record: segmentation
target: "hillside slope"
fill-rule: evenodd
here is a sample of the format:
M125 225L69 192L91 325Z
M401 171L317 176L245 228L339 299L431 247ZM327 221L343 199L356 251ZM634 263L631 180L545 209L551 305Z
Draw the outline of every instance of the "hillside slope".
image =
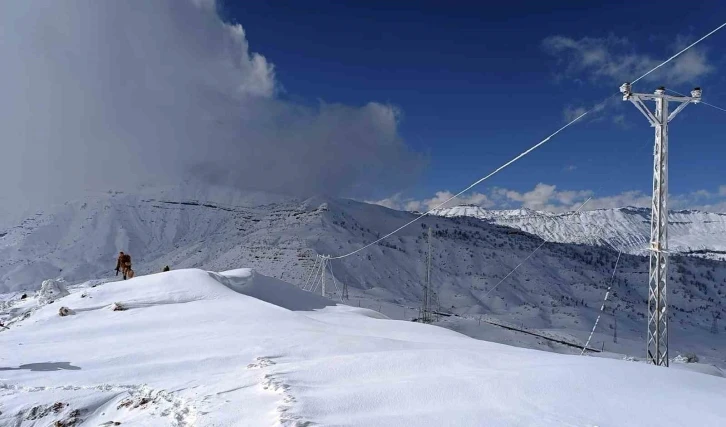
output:
M99 195L30 217L0 240L0 282L6 289L37 288L44 279L62 276L70 283L112 279L117 250L128 250L132 255L138 275L159 272L166 263L174 269L192 267L218 271L248 266L263 274L299 285L304 284L317 254L343 255L412 219L412 214L349 200L321 197L304 200L265 194L241 193L225 189L200 190L178 189L149 189L141 193ZM337 282L328 285L328 295L339 299L340 293L334 285L343 282L350 288L350 304L376 309L393 318L414 318L420 301L426 251L426 227L433 227L432 281L440 310L457 315L441 319L441 324L475 337L564 352L575 351L543 342L516 338L480 325L479 317L544 331L582 344L593 326L618 255L608 248L542 242L537 236L471 218L428 217L375 246L331 264ZM705 362L726 367L723 349L726 345L726 308L722 302L726 287L726 263L674 255L670 267L671 353L696 352ZM638 356L643 354L648 270L645 257L623 255L617 267L613 293L592 345L616 352ZM530 257L533 250L541 245L540 251Z
M445 217L471 217L519 229L538 236L550 242L609 245L631 254L646 255L650 237L650 209L628 207L557 214L526 209L506 210L491 210L472 205L461 205L456 207L437 209L433 214ZM670 211L669 216L669 247L672 252L718 259L726 259L726 214L695 211Z
M287 302L299 300L295 287L244 269L219 274L198 270L182 270L89 287L78 287L70 294L31 312L29 316L0 333L0 348L14 348L0 361L0 424L20 427L54 425L191 426L290 425L409 426L420 425L525 426L722 425L726 423L724 379L696 373L653 367L640 363L553 354L478 341L438 327L384 319L377 312L345 306L333 306L320 297L307 294L308 301L302 306L288 307ZM270 295L283 296L276 306L264 301ZM71 315L59 317L62 305L73 310ZM659 393L652 393L652 384L658 384ZM117 304L124 310L111 310Z

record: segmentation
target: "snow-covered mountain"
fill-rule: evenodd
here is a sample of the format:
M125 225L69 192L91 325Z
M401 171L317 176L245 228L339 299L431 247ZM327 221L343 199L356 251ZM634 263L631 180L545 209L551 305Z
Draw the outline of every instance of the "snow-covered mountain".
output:
M718 426L726 424L726 379L686 370L699 364L674 364L674 370L621 360L553 354L476 340L436 326L391 320L371 310L337 304L247 269L218 273L196 270L183 270L138 277L126 282L84 284L70 289L70 294L62 297L43 294L10 302L20 320L0 332L0 348L9 349L0 360L0 425L20 427L59 426L313 426L419 426L423 425L490 426L604 426ZM40 302L49 295L53 302Z
M349 200L326 197L304 199L215 188L150 188L134 194L113 193L96 195L33 215L0 232L0 286L6 291L38 288L42 280L63 277L68 283L113 279L116 255L120 249L131 253L138 276L159 272L167 264L173 269L196 267L215 272L247 266L267 275L298 285L304 285L318 254L342 255L358 248L412 219L414 214ZM351 304L374 309L399 320L415 318L425 272L426 228L433 228L432 278L440 310L454 315L442 318L439 324L472 336L523 346L568 352L577 350L537 336L512 333L488 322L519 327L583 344L595 321L618 254L606 247L548 243L530 257L542 241L534 235L472 218L428 217L384 241L355 255L330 263L337 281L328 286L329 297L340 297L339 283L348 284ZM726 367L723 350L726 346L726 308L722 302L726 287L726 263L690 257L671 256L670 269L672 353L695 352L708 363ZM646 257L626 255L619 261L613 293L592 345L625 354L641 355L644 344L648 269Z
M461 205L456 207L436 209L432 214L447 217L471 217L519 229L536 235L550 242L608 245L631 254L646 255L650 237L650 209L629 207L614 209L605 209L557 214L527 209L505 210L488 210L475 205ZM726 214L686 210L669 212L669 248L671 252L717 259L726 259Z

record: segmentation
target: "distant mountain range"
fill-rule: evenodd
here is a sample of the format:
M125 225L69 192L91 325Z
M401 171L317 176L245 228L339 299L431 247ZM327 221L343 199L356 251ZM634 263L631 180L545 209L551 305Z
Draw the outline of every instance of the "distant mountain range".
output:
M557 214L526 209L506 210L491 210L472 205L462 205L436 210L433 214L444 217L470 217L518 229L538 236L550 242L606 245L631 254L646 255L650 238L650 209L629 207ZM726 259L726 214L688 210L669 212L669 250L673 253L698 256L713 259Z

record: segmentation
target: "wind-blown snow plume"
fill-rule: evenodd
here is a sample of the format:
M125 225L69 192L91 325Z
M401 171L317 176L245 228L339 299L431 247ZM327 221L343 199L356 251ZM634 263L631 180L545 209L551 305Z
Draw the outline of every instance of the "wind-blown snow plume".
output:
M174 183L193 175L209 181L241 187L291 193L324 192L366 195L368 188L414 175L421 165L421 157L409 151L398 135L398 110L393 106L372 102L359 107L323 102L316 106L299 105L281 98L274 66L262 55L251 51L243 27L221 21L213 0L130 2L83 1L7 2L0 3L0 56L4 65L0 85L0 138L3 150L0 178L3 183L2 200L46 200L49 196L63 201L86 189L122 189L150 181Z

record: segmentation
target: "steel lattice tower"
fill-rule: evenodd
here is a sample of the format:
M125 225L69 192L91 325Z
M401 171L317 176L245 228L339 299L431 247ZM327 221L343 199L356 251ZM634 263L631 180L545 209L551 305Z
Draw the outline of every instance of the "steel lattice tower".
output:
M428 246L426 268L425 282L423 292L422 305L420 311L420 318L423 323L429 323L433 322L433 303L431 283L431 246L432 230L429 226L428 231Z
M667 234L668 220L667 202L668 196L668 123L690 103L698 103L701 99L701 88L696 88L691 93L691 97L666 95L664 86L659 88L652 94L632 93L631 83L625 83L619 88L623 95L623 100L630 101L643 113L655 129L654 168L653 189L651 213L651 229L649 274L648 309L647 363L667 367L669 363L668 352L667 258L668 246ZM668 102L675 102L681 104L669 115ZM651 112L643 101L655 101L655 112Z

